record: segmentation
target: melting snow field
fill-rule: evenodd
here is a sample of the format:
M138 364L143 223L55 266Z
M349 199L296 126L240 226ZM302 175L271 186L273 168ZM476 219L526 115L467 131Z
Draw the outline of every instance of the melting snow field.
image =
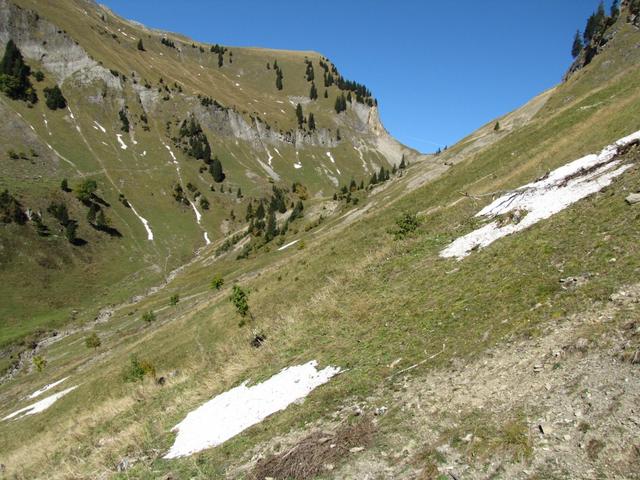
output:
M620 166L621 160L614 160L619 148L640 140L640 130L606 147L598 154L591 154L567 164L549 173L545 178L523 186L500 197L477 213L475 217L486 217L491 218L511 212L523 215L520 221L501 225L498 221L494 221L472 232L457 239L439 253L441 257L454 257L461 260L477 247L485 247L501 237L520 231L563 210L572 204L596 192L609 185L613 179L625 172L631 165Z
M60 384L70 377L66 377L47 385L37 390L28 396L27 398L32 399L37 397Z
M23 416L36 414L41 412L47 409L55 403L59 399L72 391L77 388L77 385L67 389L45 398L33 404L18 410L6 416L2 419L3 421L8 420L15 417L19 418Z
M306 396L317 387L327 382L334 376L340 372L340 368L330 366L318 371L316 361L311 361L305 364L286 368L264 382L248 387L246 382L215 397L187 415L172 431L177 431L177 436L173 445L164 458L169 459L190 455L205 449L219 445L251 426L258 423L273 413L283 410L292 403Z

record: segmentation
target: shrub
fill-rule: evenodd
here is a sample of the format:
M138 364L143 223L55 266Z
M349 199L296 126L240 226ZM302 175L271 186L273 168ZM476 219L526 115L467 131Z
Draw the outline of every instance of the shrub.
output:
M420 223L418 219L416 214L412 213L404 212L396 221L396 228L388 230L388 233L392 234L395 240L399 240L405 238L414 232L419 227Z
M142 381L146 375L150 375L154 380L156 376L155 366L151 362L144 360L140 361L136 355L131 355L129 363L123 370L122 374L124 382L133 382Z
M169 304L172 306L174 306L178 304L180 300L180 297L178 293L172 295L169 300Z
M152 311L147 311L149 312L145 312L142 316L142 320L150 324L156 320L156 316L154 312Z
M39 356L34 356L32 361L38 372L42 372L46 366L47 362L43 357Z
M214 277L211 283L211 288L216 290L220 290L224 284L224 280L222 277L218 276Z
M88 336L85 340L85 345L89 348L93 348L94 350L101 346L101 341L97 334L95 332Z

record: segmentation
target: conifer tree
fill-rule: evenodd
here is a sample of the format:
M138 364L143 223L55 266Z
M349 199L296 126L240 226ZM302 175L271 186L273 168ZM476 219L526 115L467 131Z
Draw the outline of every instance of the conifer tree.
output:
M374 184L378 183L378 178L376 172L374 171L370 180L369 185L376 185Z
M299 129L300 128L302 128L302 125L304 121L304 116L302 108L300 104L298 103L296 107L296 115Z
M247 206L246 214L245 215L245 219L247 222L251 220L254 217L253 206L252 202L250 201Z
M265 234L265 238L266 242L270 241L278 235L275 211L271 210L268 217Z
M25 64L22 54L11 38L6 44L4 56L0 62L0 91L4 92L9 97L16 100L26 100L32 103L37 102L37 96L34 91L28 78L31 72L30 67Z
M398 168L402 170L406 168L405 159L404 154L403 153L401 160L401 161Z
M315 83L312 82L310 89L310 93L309 96L311 100L316 100L318 97L317 89L316 88Z
M256 210L256 215L255 215L258 220L263 220L265 217L265 211L264 206L262 200L261 200Z
M142 39L139 39L137 45L137 49L140 51L145 51L143 44Z
M44 88L44 92L46 100L46 104L49 109L53 110L66 108L67 105L66 100L57 84L52 87Z
M494 131L499 131L500 129L500 125L499 121L496 121L495 125L494 126Z
M315 119L313 113L310 113L309 116L308 122L309 130L311 130L312 131L316 129Z
M575 58L580 54L583 49L582 34L581 36L580 30L577 30L575 35L571 53L573 58Z
M67 192L71 191L70 190L68 186L68 181L65 177L61 182L61 183L60 187L62 191Z
M209 166L209 171L213 178L216 183L220 183L224 181L225 177L221 163L216 155Z

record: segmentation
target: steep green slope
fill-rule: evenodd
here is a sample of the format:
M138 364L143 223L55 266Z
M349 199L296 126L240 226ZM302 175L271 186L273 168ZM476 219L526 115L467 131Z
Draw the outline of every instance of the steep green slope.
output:
M412 160L423 158L391 139L379 122L375 102L363 86L343 79L330 61L316 53L225 47L198 44L178 35L155 31L121 19L103 7L84 0L45 1L0 1L2 46L13 39L33 72L44 72L44 80L30 79L40 100L35 104L2 96L0 110L5 121L0 129L1 188L17 198L25 210L39 214L51 235L39 237L33 221L0 229L2 278L7 286L1 307L0 346L41 329L56 329L75 317L92 319L103 305L123 300L157 283L193 256L194 250L246 227L245 211L249 202L270 198L274 184L286 192L288 215L301 198L308 208L331 199L333 193L353 179L366 182L374 171L399 163L403 155ZM64 178L73 190L84 180L96 180L107 220L122 236L111 236L92 227L86 219L89 207L58 187ZM71 219L77 221L81 247L65 241L64 228L47 210L52 201L66 203ZM211 159L196 150L186 151L191 137L181 135L181 124L194 118L211 148ZM49 110L43 90L59 84L68 108ZM209 172L211 160L218 157L226 178L219 184ZM336 99L351 97L345 112L336 113ZM304 123L298 125L295 106L302 105ZM282 89L277 88L276 62L282 74ZM292 191L294 181L305 186L297 194ZM317 99L309 99L312 84L316 86ZM316 122L313 130L309 120L312 113ZM176 202L176 188L184 192Z
M358 423L351 407L358 404L368 413L384 405L390 412L376 420L377 431L364 459L347 451L325 476L356 479L367 474L397 478L431 478L462 462L473 479L499 466L514 469L521 478L565 478L572 475L571 465L523 463L548 450L548 443L532 438L540 405L491 400L501 407L496 417L453 409L459 375L491 346L498 352L523 338L544 344L547 329L561 329L590 312L597 314L618 291L637 283L639 235L635 210L623 201L640 179L637 148L621 159L633 167L608 188L525 231L500 240L460 261L440 259L439 252L452 240L478 226L474 214L495 195L521 185L640 128L640 75L637 30L622 17L606 50L566 82L501 121L503 129L492 133L488 125L439 156L436 162L413 163L402 175L371 190L357 206L352 204L317 227L305 229L316 218L311 213L289 238L300 242L282 250L273 249L239 262L233 252L215 257L215 245L203 248L196 260L174 275L165 287L136 302L119 306L108 319L50 340L34 352L49 362L40 373L29 362L0 388L4 416L25 405L24 397L43 385L68 376L67 384L80 386L44 413L0 424L6 470L18 477L247 478L258 456L275 451L286 452L311 430L333 430L339 422ZM247 379L262 381L282 368L311 359L348 370L312 394L303 404L292 406L216 448L179 460L162 460L174 437L171 428L202 402ZM579 449L573 461L587 479L602 475L632 478L633 452L616 440L620 434L637 436L637 427L621 423L605 436L607 455L592 455L590 448ZM149 380L136 384L122 382L122 371L132 353L153 364L163 387ZM620 332L618 325L638 318L637 308L630 306L608 324L580 332L596 343ZM577 383L558 386L565 396L579 391L583 396L616 390L612 411L635 398L617 390L610 377L583 393ZM243 325L227 298L235 281L247 290L255 321ZM418 213L422 223L415 233L400 241L388 232L404 212ZM419 385L452 395L437 404L435 394L413 397ZM637 384L637 366L619 363L615 370L631 376L629 385ZM103 344L96 352L83 344L87 334L97 332ZM560 280L572 276L588 279L575 288L564 288ZM221 291L209 288L213 276L222 276L226 282ZM549 370L562 372L564 357L558 354ZM257 333L267 337L260 349L250 345ZM153 310L158 320L148 324L141 316ZM618 359L604 352L597 365ZM630 336L628 350L638 350L637 337ZM468 432L483 439L481 443L467 443ZM427 427L439 432L436 438L421 435ZM615 471L607 463L609 458L620 459ZM181 299L175 306L168 301L177 292ZM577 421L572 436L581 435Z

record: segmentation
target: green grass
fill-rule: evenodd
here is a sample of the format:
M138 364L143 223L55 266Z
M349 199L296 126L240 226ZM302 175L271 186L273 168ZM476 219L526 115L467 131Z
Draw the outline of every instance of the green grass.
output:
M116 312L110 322L94 326L103 343L95 352L84 345L85 332L68 337L43 351L49 363L43 373L25 372L0 388L6 413L22 405L20 398L51 380L71 374L68 384L82 383L77 390L40 415L1 425L0 451L7 452L7 467L28 477L44 472L95 477L101 472L112 472L123 456L144 458L120 478L157 478L170 473L179 478L224 478L228 467L244 462L258 444L329 417L337 408L378 395L386 401L401 384L390 379L389 363L402 357L397 369L408 367L444 349L442 354L408 374L420 379L455 360L469 360L506 339L539 335L542 326L582 311L635 279L640 268L638 214L623 199L640 182L640 172L636 165L608 188L521 233L506 237L460 261L441 259L437 253L452 240L474 227L473 215L486 203L460 199L460 192L485 193L514 188L640 128L639 74L635 69L592 87L588 69L554 91L549 106L583 88L584 94L560 108L543 108L530 123L511 132L418 190L406 194L405 184L428 166L414 164L405 177L365 201L379 204L346 229L335 216L327 220L323 230L298 233L307 247L265 252L237 262L231 254L214 260L205 255L178 275L165 289ZM348 370L309 396L306 401L269 418L222 445L184 459L166 461L159 458L174 441L170 429L200 403L248 378L260 382L284 367L316 358L321 365L336 364ZM475 458L505 453L518 461L531 455L521 416L499 419L470 415L462 427L444 433L453 442L471 428L480 427L487 435L471 455ZM121 375L131 353L152 363L159 375L167 376L167 385L124 384ZM381 445L411 435L411 416L392 412L375 440ZM244 327L228 299L234 280L249 291L249 304L257 319ZM412 236L396 241L388 231L404 213L427 212ZM591 281L573 291L560 289L559 278L589 272ZM267 333L267 343L258 350L248 345L253 328ZM210 290L211 281L218 274L226 280L221 292ZM141 319L143 312L154 310L158 319L149 326ZM179 292L180 302L169 309L168 298ZM580 108L609 98L593 108ZM629 37L619 37L623 46ZM61 441L58 432L68 433Z

